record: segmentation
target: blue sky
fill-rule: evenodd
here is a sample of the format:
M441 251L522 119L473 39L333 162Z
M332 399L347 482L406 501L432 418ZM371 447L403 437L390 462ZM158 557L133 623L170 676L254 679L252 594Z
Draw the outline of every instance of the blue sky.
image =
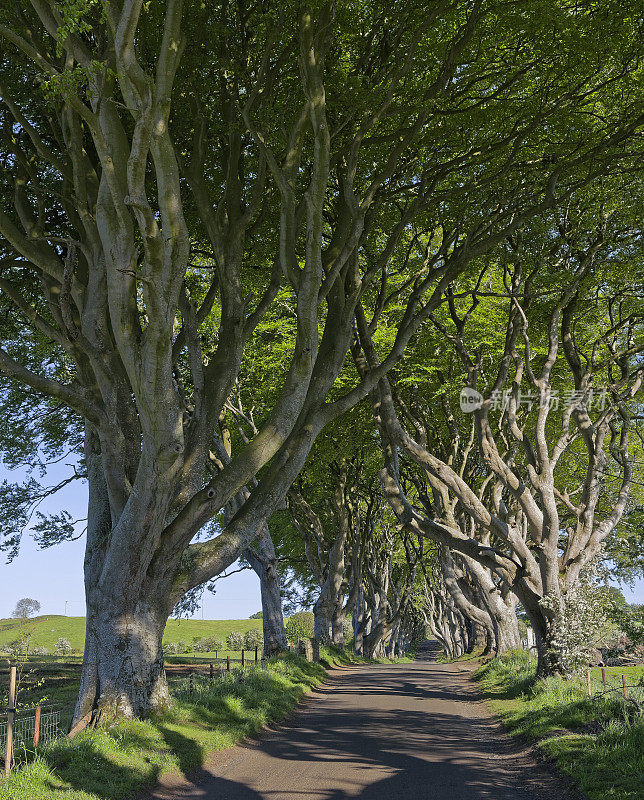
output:
M24 534L19 555L11 564L6 564L5 554L0 554L0 618L10 617L18 599L27 596L41 602L41 614L64 614L66 602L69 616L83 616L85 612L83 578L84 537L44 550L39 550L29 534ZM216 594L204 593L203 613L205 619L244 619L261 609L259 582L253 570L247 570L218 581ZM76 480L54 496L45 500L38 508L44 513L53 513L65 509L76 519L86 518L87 485ZM48 472L46 484L54 484L69 474L69 469L60 465ZM0 465L0 481L5 478L10 481L23 480L23 471L10 471ZM79 533L84 527L84 522L77 526ZM194 616L201 617L201 610Z
M84 616L83 563L84 538L40 551L29 534L25 534L18 557L9 565L0 554L0 619L10 616L18 599L28 596L40 602L42 614L63 614L67 603L67 614L75 616ZM204 593L203 614L206 619L245 619L261 608L259 585L255 572L248 570L218 581L216 594ZM70 484L53 497L47 499L40 507L41 511L51 513L66 509L75 520L86 516L86 486L79 481ZM632 589L622 587L628 602L644 602L644 578ZM48 474L48 483L55 483L68 474L61 464ZM0 466L0 479L15 480L23 477L16 472L11 472ZM82 530L85 523L80 523L77 529ZM201 617L201 610L194 616Z

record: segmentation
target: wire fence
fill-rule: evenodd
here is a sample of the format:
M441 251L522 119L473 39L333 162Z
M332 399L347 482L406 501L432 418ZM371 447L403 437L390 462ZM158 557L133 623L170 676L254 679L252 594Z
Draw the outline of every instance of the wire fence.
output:
M599 698L603 696L623 697L640 707L644 708L644 675L638 678L630 673L622 672L614 672L612 667L588 667L585 676L579 679L586 694L590 698Z
M10 667L8 702L6 707L0 709L0 758L4 763L5 775L9 776L15 767L35 754L39 746L55 740L66 735L72 709L41 705L25 708L16 708L16 667ZM166 663L165 667L168 684L173 694L185 693L191 696L214 684L217 679L223 676L234 676L261 667L264 662L257 647L253 650L242 650L238 659L229 654L222 658L193 663Z
M38 706L32 709L23 710L17 713L13 723L12 737L14 751L30 750L42 743L47 743L65 734L61 724L61 710L53 710L47 711ZM0 752L4 756L6 752L6 747L8 735L9 721L0 721Z
M589 665L582 675L575 675L570 677L589 698L599 698L603 696L623 697L636 705L640 708L644 708L644 675L637 677L630 672L628 666L593 666ZM521 640L522 647L527 653L528 661L537 660L537 650L533 635Z

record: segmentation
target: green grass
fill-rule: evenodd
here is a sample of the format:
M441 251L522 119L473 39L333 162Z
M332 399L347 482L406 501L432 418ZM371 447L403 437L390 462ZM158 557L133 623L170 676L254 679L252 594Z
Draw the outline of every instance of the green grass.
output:
M441 651L437 658L437 663L453 663L460 662L475 661L481 658L483 650L483 648L478 648L470 653L465 653L459 656L450 658L445 655L444 651Z
M72 740L62 739L40 749L37 757L16 770L9 780L0 779L0 800L108 800L119 800L131 797L166 773L185 773L202 766L210 753L223 749L256 732L265 724L283 717L292 710L303 694L321 683L326 675L325 668L367 662L339 648L321 648L321 664L312 664L293 654L286 654L268 661L265 667L251 667L243 672L238 669L217 678L212 686L204 679L195 678L194 692L175 686L173 707L170 711L145 721L121 722L109 728L83 732Z
M71 617L59 615L46 615L31 619L23 623L14 619L0 619L0 651L8 644L18 638L22 631L31 636L31 645L45 647L52 653L59 637L67 639L76 653L82 653L84 647L85 629L85 617ZM167 622L163 643L185 641L189 646L195 638L216 637L222 640L233 630L243 634L252 629L262 629L262 619L218 620L178 620L172 619Z
M209 753L223 749L256 732L268 722L281 718L292 709L305 692L320 684L326 672L320 664L310 664L300 657L287 654L269 662L265 668L253 668L241 673L237 671L217 679L213 686L197 681L194 694L190 696L185 689L175 693L173 708L164 714L146 721L121 722L108 729L85 731L72 740L63 739L41 749L37 758L16 771L8 781L0 780L0 800L61 800L116 800L130 797L143 787L154 783L160 775L170 772L185 773L202 765Z
M590 800L635 800L644 798L644 717L617 692L589 699L586 695L586 676L569 679L555 677L535 681L535 664L528 662L524 652L514 651L483 665L475 674L487 703L514 735L521 735L535 742L543 752L556 760L558 766L575 780ZM629 689L629 693L644 702L644 667L606 668L607 684L621 687L621 673L626 674L628 684L641 683L641 688ZM601 692L601 670L592 669L592 692Z

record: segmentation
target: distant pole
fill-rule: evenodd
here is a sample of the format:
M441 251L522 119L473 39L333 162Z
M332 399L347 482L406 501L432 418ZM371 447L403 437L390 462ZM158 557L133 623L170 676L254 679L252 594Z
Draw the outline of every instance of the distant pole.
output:
M67 614L67 608L68 602L66 599L65 604L65 611L64 613L66 617Z

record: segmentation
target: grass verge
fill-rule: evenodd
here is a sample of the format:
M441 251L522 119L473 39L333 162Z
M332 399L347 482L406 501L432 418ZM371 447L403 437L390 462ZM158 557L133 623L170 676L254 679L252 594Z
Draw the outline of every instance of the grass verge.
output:
M474 675L492 711L498 715L510 732L533 741L542 752L555 760L560 769L572 777L590 800L642 800L644 796L644 718L633 703L626 701L616 692L588 698L582 680L557 677L535 680L535 663L529 663L523 651L512 651L481 666ZM632 684L639 680L643 687L629 690L640 702L644 701L644 668L630 668L628 681Z
M184 773L202 766L209 754L227 747L259 731L263 725L282 718L292 710L303 695L323 681L328 667L366 662L339 648L322 648L321 663L313 664L296 655L286 654L268 661L264 667L236 670L219 678L212 684L197 680L192 695L185 688L175 691L172 710L147 720L121 722L109 728L83 732L72 740L62 739L40 749L37 757L16 771L8 780L0 779L0 800L108 800L130 798L145 787L154 784L161 775L174 772Z

